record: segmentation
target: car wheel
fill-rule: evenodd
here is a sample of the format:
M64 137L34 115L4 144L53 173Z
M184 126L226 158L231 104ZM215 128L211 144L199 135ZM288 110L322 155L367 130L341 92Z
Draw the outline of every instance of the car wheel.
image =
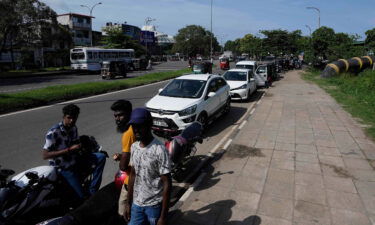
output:
M231 101L229 98L225 104L223 112L223 115L228 115L230 111L231 107Z
M208 123L208 119L207 114L203 112L204 113L202 113L198 116L197 121L201 123L204 131L207 127Z

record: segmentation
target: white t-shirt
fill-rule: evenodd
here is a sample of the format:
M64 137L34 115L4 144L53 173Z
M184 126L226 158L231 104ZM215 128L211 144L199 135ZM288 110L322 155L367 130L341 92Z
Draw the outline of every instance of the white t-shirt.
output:
M170 173L171 169L170 165L170 161L168 153L163 144L158 140L155 137L150 144L144 148L140 147L140 142L138 141L132 144L131 149L132 154L131 155L130 163L132 167L134 167L136 174L133 191L133 201L136 205L141 206L153 206L161 203L162 199L163 185L160 176Z

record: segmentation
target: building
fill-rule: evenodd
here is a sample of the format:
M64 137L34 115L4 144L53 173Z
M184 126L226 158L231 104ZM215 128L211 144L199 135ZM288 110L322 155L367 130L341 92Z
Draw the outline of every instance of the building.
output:
M173 37L173 36L168 35L164 33L157 31L154 25L146 25L142 27L143 32L144 31L150 31L155 33L156 43L156 44L160 46L168 45L172 45L176 42L175 41Z
M136 40L140 42L141 34L141 30L139 27L127 24L126 23L122 24L115 23L109 22L107 22L105 27L102 28L103 32L103 35L105 35L104 29L108 27L114 27L121 28L121 29L123 33L124 34L131 37L134 40Z
M62 14L57 16L57 20L60 24L65 25L67 25L70 30L72 33L73 42L75 46L90 46L92 43L92 18L95 18L94 17L86 15L79 14L73 13L68 13L66 14Z

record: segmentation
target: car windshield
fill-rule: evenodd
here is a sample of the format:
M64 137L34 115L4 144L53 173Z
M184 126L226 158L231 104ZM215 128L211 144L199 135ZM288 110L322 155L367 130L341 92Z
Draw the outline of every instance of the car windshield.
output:
M232 71L228 71L223 75L226 80L231 81L246 81L247 79L247 74L246 72Z
M200 80L177 79L176 79L170 83L161 91L159 95L164 96L172 97L189 98L199 98L201 97L205 87L206 81Z
M248 69L253 70L253 65L236 65L236 68L243 69Z

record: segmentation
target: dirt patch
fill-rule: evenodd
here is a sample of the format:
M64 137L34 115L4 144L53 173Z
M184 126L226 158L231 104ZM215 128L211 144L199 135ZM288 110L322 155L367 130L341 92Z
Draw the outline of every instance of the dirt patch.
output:
M308 92L309 95L314 95L316 93L312 92Z
M243 158L248 156L257 157L265 157L265 156L261 151L260 149L255 148L243 145L233 144L235 145L231 145L231 146L226 153L225 156L231 158Z
M274 96L274 94L266 92L264 96L265 97L270 97Z
M324 165L332 169L333 169L333 170L338 176L346 178L350 178L354 179L354 177L346 170L344 168L329 164L323 163L320 164L323 165Z

